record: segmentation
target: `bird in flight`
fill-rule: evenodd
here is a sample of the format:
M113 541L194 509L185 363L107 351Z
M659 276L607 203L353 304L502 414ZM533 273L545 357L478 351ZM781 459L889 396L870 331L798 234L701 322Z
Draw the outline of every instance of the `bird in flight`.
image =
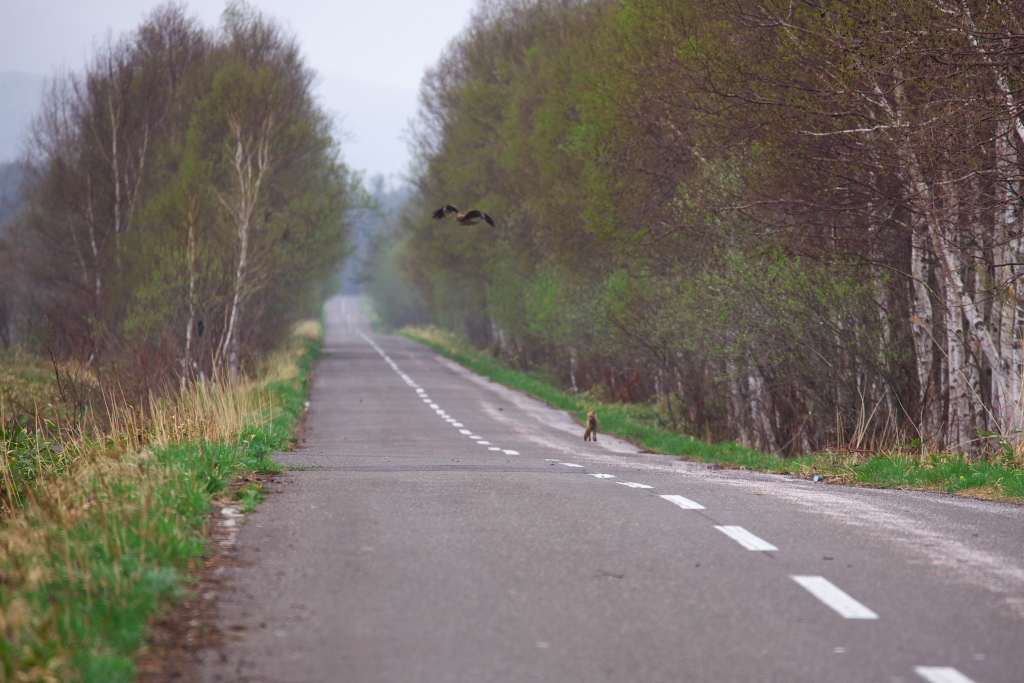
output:
M484 212L474 209L464 213L459 213L459 209L455 206L451 205L444 205L432 214L434 219L441 219L452 213L456 214L456 220L463 225L474 225L481 219L493 227L495 224L492 218Z

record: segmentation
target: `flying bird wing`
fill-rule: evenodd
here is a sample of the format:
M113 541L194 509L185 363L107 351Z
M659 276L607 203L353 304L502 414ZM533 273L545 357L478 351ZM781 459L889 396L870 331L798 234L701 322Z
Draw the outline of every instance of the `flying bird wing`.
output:
M464 216L464 220L469 221L478 219L482 219L493 227L495 224L493 220L490 216L483 212L475 209L470 211Z
M433 213L432 216L435 219L441 219L448 215L452 213L458 213L458 208L452 205L444 205Z

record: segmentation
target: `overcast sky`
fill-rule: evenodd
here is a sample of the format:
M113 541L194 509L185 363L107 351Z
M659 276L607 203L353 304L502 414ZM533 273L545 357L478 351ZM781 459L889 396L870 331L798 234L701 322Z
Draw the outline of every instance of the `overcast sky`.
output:
M327 109L340 116L352 139L343 146L346 159L355 168L391 176L404 171L408 154L399 138L409 118L414 115L419 83L425 69L434 64L449 41L467 25L474 0L249 0L251 4L286 26L299 40L309 66L321 73L320 97ZM161 0L0 0L0 72L13 72L48 77L61 67L80 71L96 45L102 43L108 34L116 37L138 26ZM182 3L209 28L215 26L226 3L192 0Z

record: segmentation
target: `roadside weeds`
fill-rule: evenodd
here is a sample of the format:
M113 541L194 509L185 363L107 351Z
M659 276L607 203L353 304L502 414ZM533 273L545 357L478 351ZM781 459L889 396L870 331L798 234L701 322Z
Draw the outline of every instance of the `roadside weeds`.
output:
M305 327L288 348L267 362L257 381L199 392L188 400L161 405L147 425L146 448L128 451L138 432L137 423L125 421L126 436L115 434L86 443L64 445L77 455L63 473L44 476L24 492L24 503L9 509L0 531L0 681L132 681L137 677L136 657L151 654L144 649L148 618L171 605L187 603L198 572L210 558L204 531L215 504L252 509L263 495L260 475L271 476L283 470L267 456L290 447L294 430L303 413L312 363L318 353L320 331Z

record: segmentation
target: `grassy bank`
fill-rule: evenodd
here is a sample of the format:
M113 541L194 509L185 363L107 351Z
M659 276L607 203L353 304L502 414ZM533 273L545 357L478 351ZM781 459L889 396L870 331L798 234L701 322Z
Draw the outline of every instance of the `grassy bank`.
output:
M135 679L134 656L143 643L146 621L158 607L182 594L189 570L205 551L203 528L207 514L235 477L247 472L278 471L267 455L289 447L294 428L303 411L311 366L319 347L319 326L307 324L299 328L286 349L267 361L256 379L231 388L198 390L173 402L156 403L144 420L129 410L117 411L107 432L62 436L59 444L33 434L0 442L1 468L9 495L0 537L0 681L127 681ZM23 461L40 462L31 480L18 471ZM255 491L241 502L251 507Z
M872 486L940 491L975 497L1024 503L1024 457L1008 449L1000 458L979 462L962 454L934 454L923 450L919 444L910 444L882 454L836 451L795 458L783 458L749 449L732 442L713 444L664 428L664 420L655 406L601 402L586 393L567 393L554 386L543 374L518 371L486 351L476 349L466 339L434 327L403 329L404 335L433 349L486 377L529 394L573 415L582 423L588 411L597 411L602 431L622 437L650 451L730 467L791 474L807 477L821 475L829 482Z

